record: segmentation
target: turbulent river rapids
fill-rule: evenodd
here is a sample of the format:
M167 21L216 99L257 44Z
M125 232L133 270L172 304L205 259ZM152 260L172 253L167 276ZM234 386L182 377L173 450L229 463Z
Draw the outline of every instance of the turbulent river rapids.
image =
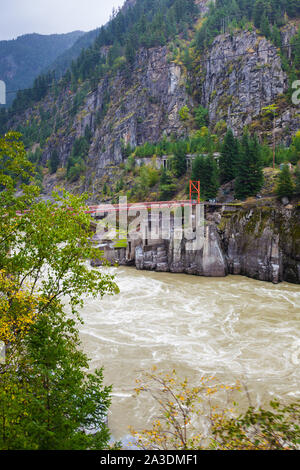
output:
M239 379L245 383L253 400L263 404L276 397L285 401L300 397L299 385L300 369L300 286L284 283L276 285L237 276L230 276L226 278L207 278L185 275L148 272L123 267L107 269L116 274L116 281L120 289L120 294L100 300L87 299L82 314L84 324L81 328L81 337L84 348L91 360L91 369L104 367L105 384L113 384L113 399L108 421L113 437L117 439L126 438L129 426L139 429L150 423L154 413L153 403L144 395L134 399L135 381L141 370L149 371L155 365L159 372L171 372L174 367L180 376L188 378L194 386L200 376L213 374L227 384Z

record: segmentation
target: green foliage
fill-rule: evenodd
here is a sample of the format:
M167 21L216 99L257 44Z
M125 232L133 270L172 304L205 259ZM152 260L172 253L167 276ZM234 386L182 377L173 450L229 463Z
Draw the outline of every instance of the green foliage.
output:
M27 157L30 162L35 163L40 163L42 156L42 151L40 147L37 147L35 151L36 152L28 152Z
M35 168L35 184L40 188L38 189L43 190L43 180L44 176L43 173L43 169L41 165L36 165Z
M187 105L183 106L179 111L179 114L180 118L182 121L186 121L188 120L190 115L190 111Z
M292 52L293 54L294 64L295 68L299 73L300 69L300 28L299 26L297 34L292 38L291 42L293 46Z
M137 157L145 158L146 157L151 157L156 154L156 147L155 145L148 142L145 143L145 144L136 148L134 152Z
M221 119L216 124L214 130L218 136L222 136L226 133L227 129L227 124L225 120Z
M68 161L67 170L67 177L70 182L74 182L78 180L80 176L84 172L86 168L85 161L88 154L90 145L88 140L89 133L86 128L86 135L82 137L77 138L74 143L71 155Z
M134 61L137 49L141 47L148 47L163 46L178 34L186 31L192 25L197 9L194 0L140 0L129 8L116 11L107 25L102 27L98 31L88 33L78 40L75 45L54 64L59 76L64 71L66 71L59 84L53 82L53 74L42 75L37 78L31 90L20 92L14 102L12 109L12 114L21 112L44 97L51 87L55 97L61 91L65 92L70 86L73 92L77 91L78 83L88 79L92 88L96 87L99 80L109 73L113 73L117 70L124 70L130 78L130 67ZM82 103L83 98L80 90L74 99L71 114L75 115ZM107 56L102 52L102 47L110 47ZM105 104L101 112L105 114ZM103 114L98 118L103 120ZM130 66L126 68L126 62ZM66 70L67 65L71 66ZM80 46L82 48L79 55Z
M290 159L291 163L296 164L299 162L300 158L300 131L298 131L294 137L293 137L291 146L290 147L290 156L289 161Z
M278 197L279 198L286 197L290 198L293 196L295 188L294 185L288 165L284 165L284 166L279 175L278 179L278 183L276 189L276 193Z
M261 18L260 23L260 29L262 33L265 37L269 39L271 36L271 31L269 21L265 12L264 12Z
M169 40L192 24L197 9L193 0L152 0L139 0L136 4L125 10L120 10L114 14L110 21L105 27L101 27L98 35L93 45L82 52L77 60L72 63L72 73L76 80L96 77L98 78L102 77L104 73L113 68L119 62L122 67L124 63L119 61L120 57L125 56L127 64L131 66L135 59L136 51L141 47L147 48L165 45ZM103 46L111 46L107 59L100 55L100 51ZM131 71L127 69L128 77Z
M290 148L280 143L276 146L275 160L277 164L280 164L288 162L293 160L293 155ZM271 148L269 148L270 152L271 158L269 158L269 165L270 167L273 159L273 152Z
M119 192L123 190L124 188L124 182L122 176L118 182L117 181L116 188L116 192Z
M206 200L211 199L215 199L217 195L219 187L218 168L215 160L212 155L204 156L197 156L193 163L191 179L195 181L200 181L201 187L201 197Z
M241 141L239 162L235 184L235 197L238 199L246 199L247 197L254 196L261 190L263 183L263 177L260 145L256 137L252 138L245 132Z
M127 160L125 167L125 169L127 172L131 172L134 168L136 163L135 159L133 155L130 155Z
M124 141L122 141L122 145L121 150L123 159L126 160L127 160L129 156L130 156L133 151L130 144L128 143L125 145Z
M75 321L69 319L57 305L53 305L40 314L25 336L23 346L15 349L14 361L9 353L7 359L8 367L0 386L1 419L0 450L71 450L100 449L107 447L110 436L105 420L110 402L111 387L104 387L102 369L98 370L93 374L86 375L88 364L86 355L82 353ZM26 356L21 353L26 351Z
M273 28L284 25L284 15L287 14L291 19L300 15L300 6L298 0L258 0L250 2L243 0L216 0L216 2L211 4L209 13L205 22L197 33L195 41L197 48L201 51L211 44L214 38L224 30L224 21L228 32L233 27L244 28L249 21L255 23L253 24L262 31L268 38L273 39L277 46L279 42L279 38L277 30Z
M273 400L267 409L250 406L245 413L239 414L234 396L241 392L239 384L228 386L221 383L214 377L201 377L198 387L193 387L188 380L178 377L175 370L168 374L157 373L154 366L152 370L136 380L137 386L135 390L137 396L143 393L148 393L159 411L159 417L154 420L151 427L138 432L131 428L131 433L135 438L138 448L144 450L162 451L213 450L295 450L299 449L300 432L300 400L285 405Z
M103 187L102 191L104 195L109 195L110 193L110 189L106 182L105 182L103 186Z
M6 109L4 108L0 105L0 136L4 135L6 133L6 129L7 125L8 115Z
M174 195L176 191L177 187L172 177L171 173L164 168L161 173L159 189L160 190L159 197L161 201L170 200Z
M226 134L223 142L219 164L220 166L220 177L222 184L232 181L236 177L239 160L239 145L237 139L235 139L233 133L231 129L229 129Z
M188 152L187 151L187 146L185 142L178 142L175 148L174 149L174 155L172 161L172 166L174 173L176 177L180 177L184 175L186 173L187 167L187 163L186 156Z
M22 112L31 106L36 102L42 100L46 95L53 81L54 77L53 73L49 72L49 73L42 75L38 76L34 81L32 88L23 90L17 92L17 96L12 105L11 113L20 113Z
M209 113L207 109L200 105L194 110L195 120L196 124L198 129L201 129L203 127L207 127L209 124Z
M86 355L81 352L77 324L79 317L78 308L83 306L83 299L86 295L95 297L118 292L112 277L89 268L86 261L100 256L97 250L91 246L90 216L86 214L85 197L53 193L54 202L45 202L38 199L39 189L34 184L33 165L27 160L25 149L17 134L10 133L0 141L0 182L2 189L0 196L0 264L1 268L0 297L7 300L0 305L0 338L6 345L6 363L0 365L0 450L15 450L102 449L108 446L109 432L104 422L110 401L110 387L103 387L102 370L87 375L88 361ZM27 321L22 325L16 321L22 313ZM71 312L64 313L65 301L69 302Z
M140 183L141 187L143 187L146 189L152 188L158 182L159 178L159 173L156 169L149 166L144 165L139 169L139 173L138 182Z
M213 448L221 450L299 450L300 429L299 425L300 415L300 402L294 402L286 406L275 400L270 403L269 409L265 409L261 407L258 410L251 406L245 413L237 418L230 418L228 417L224 420L216 422L213 431L215 438Z
M271 38L272 38L272 42L274 43L276 47L281 47L282 45L282 40L280 31L276 24L275 24L272 29Z
M144 165L136 169L135 172L136 176L134 185L129 193L129 199L139 200L145 200L147 197L150 190L152 188L158 183L159 179L159 171L155 168L150 165Z

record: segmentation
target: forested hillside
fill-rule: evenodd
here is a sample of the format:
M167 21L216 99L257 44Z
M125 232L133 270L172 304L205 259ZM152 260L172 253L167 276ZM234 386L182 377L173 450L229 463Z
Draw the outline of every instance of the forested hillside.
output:
M61 54L71 47L84 33L78 31L66 34L43 35L37 34L30 34L18 37L17 39L5 41L0 41L0 79L6 82L8 90L16 90L30 87L33 83L34 79L56 59ZM15 96L14 92L8 94L8 105L11 104Z
M298 0L218 0L214 3L202 0L127 0L123 8L113 14L108 24L100 28L92 45L84 49L59 81L52 71L38 78L32 89L19 93L10 111L0 115L2 130L12 128L22 132L29 157L37 166L40 183L47 193L58 182L76 191L90 191L93 200L110 199L124 193L131 199L185 196L185 179L191 170L194 177L201 177L204 198L215 197L221 184L235 180L235 197L242 198L257 194L263 186L263 169L289 162L295 166L300 158L299 118L297 106L292 101L294 83L300 76L300 39L299 24L300 8ZM293 188L298 185L295 167L291 174ZM163 172L160 167L162 156L169 161ZM232 145L236 150L234 157L225 151ZM251 184L249 177L251 172L256 175Z
M77 59L83 49L85 49L91 46L95 40L99 33L99 29L95 29L82 35L75 41L73 45L57 57L47 68L47 70L55 71L55 75L58 79L63 75L70 66L72 62Z

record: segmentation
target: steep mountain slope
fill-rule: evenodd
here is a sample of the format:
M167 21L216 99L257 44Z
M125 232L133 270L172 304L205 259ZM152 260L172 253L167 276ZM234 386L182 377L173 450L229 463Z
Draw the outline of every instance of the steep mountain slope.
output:
M121 165L135 147L168 139L179 140L198 130L195 114L199 106L208 111L208 121L211 132L220 137L225 133L227 126L231 127L236 135L241 135L245 125L264 141L271 142L273 131L273 120L264 115L263 108L274 103L277 107L275 129L278 142L289 143L299 127L298 109L291 101L291 85L299 71L300 48L297 34L300 11L298 1L275 0L246 2L242 0L217 0L215 6L204 0L127 0L123 8L99 33L93 45L81 54L59 83L47 85L41 94L37 86L38 101L31 94L19 95L17 113L9 114L9 126L22 131L28 149L36 149L40 145L39 155L34 157L44 166L52 160L56 162L52 169L64 168L57 177L65 178L64 184L77 182L78 190L89 190L92 180L94 185L110 172L109 165Z
M0 79L6 82L8 90L17 90L31 86L35 78L45 69L61 54L72 46L84 33L80 31L76 31L66 34L45 35L35 34L30 34L21 36L14 40L4 41L0 41ZM15 95L10 93L7 100L10 105Z
M44 69L44 72L49 71L47 70L55 71L55 77L61 77L71 65L72 61L77 59L80 54L83 48L87 48L92 45L99 33L99 28L94 30L83 34L74 42L74 44L63 52L52 62Z
M233 35L229 34L219 35L214 41L205 59L206 63L204 67L205 78L199 83L202 88L201 101L203 106L209 109L210 121L213 126L222 119L231 126L236 132L241 133L245 125L250 125L251 129L259 128L260 123L255 120L260 119L262 109L268 105L281 100L280 111L277 122L278 134L289 136L297 131L299 123L296 117L297 110L286 94L289 88L289 79L288 74L284 68L282 59L275 45L258 31L250 29L246 29ZM297 30L295 25L291 23L281 31L282 43L289 44ZM289 121L289 129L284 129L286 121Z

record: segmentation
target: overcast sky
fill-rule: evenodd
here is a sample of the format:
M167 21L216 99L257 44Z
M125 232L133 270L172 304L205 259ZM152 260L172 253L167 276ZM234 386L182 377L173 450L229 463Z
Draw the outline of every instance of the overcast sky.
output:
M89 31L98 27L106 23L110 16L112 9L123 5L125 0L0 0L0 40L16 38L18 36L29 33L38 33L42 34L65 33L76 30Z

